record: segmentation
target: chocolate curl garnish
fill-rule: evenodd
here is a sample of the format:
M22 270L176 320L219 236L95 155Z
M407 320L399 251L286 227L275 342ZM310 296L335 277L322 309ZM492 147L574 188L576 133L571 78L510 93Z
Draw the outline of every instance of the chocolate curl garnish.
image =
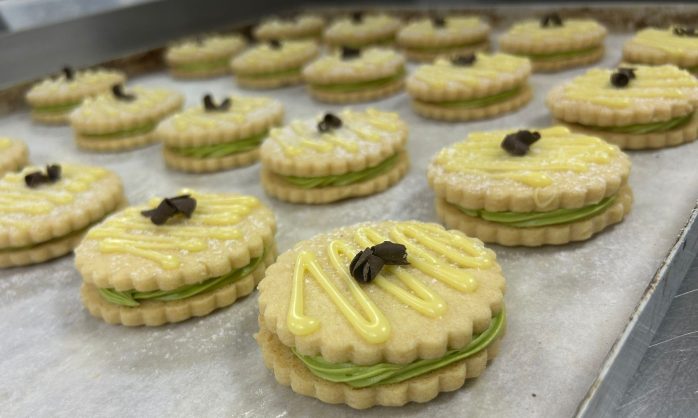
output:
M197 201L188 194L163 199L157 207L153 209L141 211L142 215L149 218L154 225L163 225L169 218L178 214L182 214L188 218L190 218L197 205Z
M26 185L30 188L34 188L42 184L47 183L54 183L60 179L62 170L60 165L56 164L46 165L46 173L39 171L33 172L26 175L24 179Z
M113 85L111 90L112 90L113 95L119 100L128 102L136 99L136 96L133 94L129 94L125 92L124 92L122 84L117 84Z
M615 87L621 88L625 87L629 84L630 80L636 78L635 72L635 68L619 68L611 75L610 80L611 84Z
M213 98L211 94L206 94L203 98L203 102L205 111L210 112L218 111L222 112L226 111L230 109L232 103L230 98L225 98L220 104L216 105Z
M559 27L563 26L563 22L560 16L556 13L549 13L551 14L544 15L541 19L540 23L541 27Z
M384 265L408 265L406 247L401 244L397 244L389 241L385 241L375 246L360 251L352 260L349 267L351 275L358 281L363 283L367 283L373 280L380 272Z
M75 71L69 66L64 66L62 69L62 73L63 73L66 79L66 80L71 81L75 79Z
M343 46L341 50L341 58L344 60L349 60L359 58L361 54L361 50L357 48L354 48Z
M351 15L351 21L355 24L359 24L363 22L363 12L357 11L358 12L353 12Z
M470 66L474 64L476 60L476 56L473 52L469 54L465 55L460 55L452 57L451 60L452 64L459 66Z
M673 28L673 34L677 36L690 37L697 37L698 33L695 28L689 27L683 27L679 26Z
M444 17L440 16L432 16L431 18L431 22L434 27L438 28L442 28L446 26L446 21Z
M269 45L271 49L281 49L282 47L282 45L280 41L276 39L273 39L269 41Z
M505 136L505 137L501 144L501 147L510 154L516 156L523 156L528 152L531 145L541 138L540 133L535 131L533 132L526 130L521 130L519 131Z
M331 113L326 113L321 121L318 123L317 127L318 131L322 133L330 131L334 129L339 129L342 125L342 120L337 116Z

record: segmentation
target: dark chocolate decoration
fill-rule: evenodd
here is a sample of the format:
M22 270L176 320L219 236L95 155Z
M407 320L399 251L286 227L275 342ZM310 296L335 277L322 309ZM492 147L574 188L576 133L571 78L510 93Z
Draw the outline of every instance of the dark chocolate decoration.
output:
M271 39L273 40L269 40L269 45L271 49L281 49L282 47L282 43L277 39Z
M432 16L431 21L433 26L437 28L442 28L446 26L446 21L444 17L440 16Z
M357 48L354 48L343 46L341 52L341 58L344 60L349 60L359 58L361 54L361 50Z
M523 156L528 152L531 145L541 138L540 132L535 131L522 130L506 135L500 146L510 154L516 156Z
M556 13L549 13L551 14L547 14L542 17L540 23L541 27L558 27L563 26L563 22L560 16Z
M611 75L610 80L611 84L615 87L621 88L625 87L629 84L630 80L636 77L634 68L619 68Z
M406 248L403 244L398 244L388 241L384 242L375 246L360 251L352 260L349 267L351 275L358 281L363 283L367 283L373 280L380 272L384 265L408 265Z
M225 98L221 103L217 105L214 101L212 95L206 94L203 98L203 102L205 111L210 112L218 111L222 112L226 111L230 109L232 103L229 97Z
M46 173L39 171L33 172L25 175L25 184L30 188L34 188L42 184L47 183L54 183L60 179L62 170L60 165L56 164L46 165Z
M130 94L126 93L123 89L123 85L121 84L116 84L112 86L112 92L115 97L119 100L124 101L132 101L136 99L136 97L134 94Z
M453 64L459 66L470 66L474 64L476 60L476 55L473 53L465 55L458 55L451 58L452 65Z
M689 27L684 27L678 26L673 28L673 31L674 35L678 36L693 37L698 37L698 33L695 28Z
M351 15L351 19L354 24L359 24L363 22L363 12L357 11L358 12L353 12Z
M625 73L631 79L637 78L636 77L635 72L635 68L623 67L617 69L617 72L621 73Z
M157 207L153 209L141 211L142 215L151 219L151 222L156 225L162 225L171 217L177 214L182 214L188 218L190 218L197 205L197 201L188 194L163 199Z
M321 121L318 123L317 128L319 132L326 132L330 131L334 129L339 129L342 125L342 120L337 116L331 113L326 113Z
M65 76L66 80L70 81L74 80L75 76L75 71L69 66L65 66L62 68L62 72Z

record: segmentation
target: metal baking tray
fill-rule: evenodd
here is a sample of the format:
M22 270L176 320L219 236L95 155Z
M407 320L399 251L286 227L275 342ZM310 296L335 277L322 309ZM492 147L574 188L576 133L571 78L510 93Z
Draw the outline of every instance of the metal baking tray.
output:
M506 298L510 319L501 353L480 378L425 404L410 404L400 408L375 408L362 412L362 416L431 416L448 413L454 416L611 416L697 249L696 202L698 195L698 142L669 149L629 153L634 166L629 180L636 196L633 210L624 222L583 243L530 249L493 246L509 283ZM357 413L347 406L336 406L298 395L276 382L264 365L253 336L257 329L256 293L207 317L158 328L131 328L108 325L89 316L77 296L81 280L69 256L44 264L0 271L0 403L3 416L350 416ZM416 219L436 222L432 193L424 175L429 160L440 148L465 138L470 131L519 127L544 127L551 122L543 97L552 86L586 70L531 76L535 99L517 113L486 121L451 124L421 119L409 109L409 97L403 93L376 103L357 105L397 111L409 123L411 170L398 185L378 195L321 206L291 205L266 197L259 184L259 165L215 174L193 175L167 170L158 146L117 154L86 153L75 149L70 128L32 124L26 109L5 104L14 110L0 116L0 134L26 140L34 163L69 161L105 166L122 175L128 199L135 204L155 195L171 195L183 187L248 193L259 197L276 211L279 248L282 252L299 240L341 225L377 219ZM197 103L204 93L266 94L284 101L288 120L342 108L313 102L300 86L265 92L240 91L230 77L201 81L175 81L161 70L133 77L130 83L174 88L186 94L188 106ZM613 66L620 61L620 48L629 32L611 32L602 66ZM517 7L485 10L499 23L541 12L540 8ZM602 6L580 10L612 20ZM0 97L15 104L18 94L8 89ZM140 59L153 59L150 53Z

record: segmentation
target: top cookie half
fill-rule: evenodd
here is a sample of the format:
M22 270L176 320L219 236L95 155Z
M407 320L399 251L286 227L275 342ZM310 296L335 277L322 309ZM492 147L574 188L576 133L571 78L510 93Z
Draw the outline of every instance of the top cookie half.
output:
M325 20L321 16L313 14L301 14L301 15L287 19L279 17L273 17L265 20L256 27L253 31L255 38L261 40L286 39L320 38L325 24Z
M324 41L331 46L344 46L358 48L379 44L388 44L393 42L396 34L401 24L401 20L396 17L384 14L356 14L351 17L345 17L335 20L324 32Z
M694 29L678 27L670 27L665 29L649 28L641 30L631 39L626 42L623 48L623 60L630 63L646 64L650 65L673 64L694 73L698 72L698 36Z
M428 52L437 52L441 48L452 48L470 46L487 41L490 31L490 26L478 17L474 16L453 16L440 19L430 18L420 18L412 21L406 25L398 32L397 41L400 47Z

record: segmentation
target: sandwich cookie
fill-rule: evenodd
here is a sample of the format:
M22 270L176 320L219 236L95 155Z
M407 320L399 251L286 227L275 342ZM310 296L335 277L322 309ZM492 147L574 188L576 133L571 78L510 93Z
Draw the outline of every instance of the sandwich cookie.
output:
M428 169L428 180L436 195L436 208L439 218L450 228L456 228L485 242L511 246L537 246L585 240L610 225L620 222L631 209L632 193L627 181L631 164L629 158L616 146L595 137L574 133L563 127L553 127L534 131L499 131L471 133L466 140L443 149L432 161Z
M515 24L499 39L500 48L503 52L528 57L531 61L535 72L552 72L585 65L599 61L604 55L604 42L607 32L606 28L594 20L588 19L568 19L562 20L557 14L552 14L543 17L540 21L528 20Z
M134 87L126 92L122 85L114 85L110 92L87 100L76 111L72 113L70 119L78 147L86 150L97 151L120 151L132 149L148 145L156 140L155 129L161 120L180 109L183 103L183 97L180 93L168 89L158 88Z
M321 57L303 69L303 77L310 93L317 100L330 103L349 103L375 100L397 93L403 88L405 75L405 60L402 55L392 49L373 47L362 50L343 47L340 51Z
M269 267L259 287L260 330L256 337L267 367L273 370L276 380L297 393L334 404L344 403L359 410L377 405L400 406L410 402L428 402L440 393L459 389L467 379L478 377L497 353L506 324L503 296L505 281L494 253L477 240L435 224L412 221L388 221L360 224L334 230L298 243Z
M44 123L61 124L69 123L69 114L80 105L85 98L107 92L115 84L124 83L126 78L122 71L102 69L91 69L80 71L76 71L69 67L65 67L59 76L46 79L34 85L26 94L25 98L31 109L31 115L34 120Z
M19 170L28 163L28 148L23 142L18 140L4 137L0 137L0 179L5 173Z
M531 71L531 64L527 58L498 53L493 55L478 53L473 55L455 56L450 59L439 59L433 64L420 66L407 80L407 90L412 98L412 107L418 114L429 118L450 121L463 121L493 117L518 109L530 101L532 94L528 81Z
M302 83L301 71L303 66L317 56L319 50L316 42L309 40L301 40L287 41L271 40L271 41L260 44L242 53L231 61L231 67L238 85L247 88L275 88Z
M698 105L698 82L692 74L672 65L655 66L641 66L612 69L596 68L561 85L554 87L548 95L546 103L555 118L575 131L600 137L625 149L659 148L694 141L698 135L698 117L695 112Z
M258 159L259 147L268 134L270 128L280 124L283 119L284 111L282 103L275 99L259 97L229 96L217 105L211 95L206 95L203 99L203 105L191 108L168 118L158 125L156 136L164 142L163 153L167 165L177 170L198 173L219 171L250 164Z
M70 164L53 164L44 168L31 166L24 168L20 173L7 173L0 181L0 204L3 208L0 212L0 267L18 266L39 263L67 254L78 244L89 227L100 221L115 210L125 202L121 180L116 174L103 168Z
M289 18L273 17L264 21L253 30L254 37L259 40L266 41L277 39L281 40L302 39L320 39L325 25L325 21L321 16L313 14L303 14Z
M274 241L275 223L273 213L255 197L228 193L206 193L184 190L180 196L162 199L153 199L146 204L128 208L116 214L91 230L76 250L75 264L83 279L81 290L82 301L92 315L112 324L157 326L206 315L217 309L231 305L239 298L252 292L264 273L265 267L273 262L276 250Z
M385 14L366 14L359 12L355 12L349 16L340 18L335 21L325 30L323 38L325 43L331 47L340 47L344 46L354 48L363 48L378 45L389 46L393 44L395 39L396 34L402 23L399 18Z
M465 55L489 49L489 40L490 26L478 17L472 16L459 16L447 17L436 16L429 18L422 18L414 20L400 30L397 35L397 44L402 48L409 59L424 62L431 62L436 58L440 56L450 57L456 55Z
M623 48L623 60L628 63L652 65L673 64L694 74L698 73L698 31L694 28L677 26L666 29L649 28L639 31L633 38L626 42Z
M243 50L246 45L244 38L236 33L228 35L211 35L184 41L171 45L165 53L165 60L172 76L180 78L203 78L219 76L229 73L229 62L231 58Z
M293 121L285 127L272 129L269 138L261 145L261 159L262 163L261 182L267 193L279 199L295 203L322 204L347 198L368 195L380 192L391 186L404 176L409 165L407 152L405 148L408 132L407 127L398 114L370 109L358 111L348 109L336 114L326 113L324 117Z

